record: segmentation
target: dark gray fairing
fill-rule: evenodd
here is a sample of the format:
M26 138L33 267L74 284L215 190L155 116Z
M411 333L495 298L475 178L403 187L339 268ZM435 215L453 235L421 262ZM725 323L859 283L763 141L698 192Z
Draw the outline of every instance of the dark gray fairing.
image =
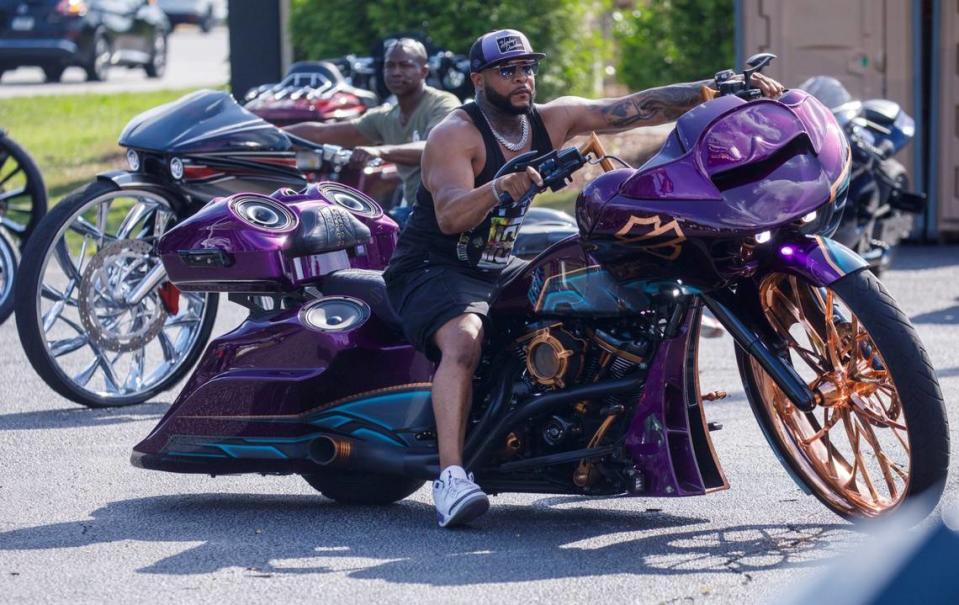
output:
M131 120L121 134L119 144L126 147L175 154L214 152L269 152L288 151L292 147L290 139L279 129L241 107L229 94L221 91L201 90L140 114Z

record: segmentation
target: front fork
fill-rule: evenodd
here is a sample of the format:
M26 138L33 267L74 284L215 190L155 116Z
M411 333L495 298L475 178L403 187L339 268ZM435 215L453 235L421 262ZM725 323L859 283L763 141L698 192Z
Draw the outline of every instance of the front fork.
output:
M858 255L841 244L825 237L794 235L788 234L765 247L755 249L764 273L783 273L795 275L817 287L825 287L851 273L867 268L869 264ZM734 299L718 294L702 294L704 302L741 348L753 357L772 378L787 397L802 412L813 411L817 402L817 397L793 368L767 346L762 337L765 323L747 300L744 305L733 305Z

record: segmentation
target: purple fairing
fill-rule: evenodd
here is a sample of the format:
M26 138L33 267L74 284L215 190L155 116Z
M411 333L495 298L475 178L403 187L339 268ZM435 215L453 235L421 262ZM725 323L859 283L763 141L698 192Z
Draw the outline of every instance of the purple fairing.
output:
M578 200L576 213L584 239L640 240L661 235L667 223L674 220L673 232L686 239L743 236L788 224L833 202L841 204L839 193L848 176L849 151L844 135L832 115L814 98L801 91L791 91L779 101L763 100L746 103L736 97L724 97L699 106L683 116L659 153L626 180L617 171L606 175L621 181L615 196L606 188L601 195L583 195Z
M250 318L233 331L211 342L200 363L174 404L151 434L133 449L140 454L169 453L171 438L186 435L227 437L291 439L317 433L316 417L334 402L348 403L371 399L380 394L428 389L434 365L407 344L375 316L358 330L337 334L318 331L305 323L298 308L260 320ZM427 426L433 421L428 399L422 399L415 411L396 403L396 411L401 412L396 427L411 426L402 422L420 414Z
M625 445L645 483L645 495L662 497L673 496L695 496L729 487L714 451L705 419L699 391L698 379L686 380L690 376L699 376L695 361L698 344L700 309L690 313L677 336L661 344L652 359L644 388L627 432Z
M160 255L171 281L183 290L249 292L273 292L290 291L334 271L348 268L381 269L385 267L394 249L399 228L373 200L361 193L337 183L316 183L299 194L289 190L280 190L269 196L242 194L212 200L198 212L166 233L158 245ZM371 240L367 243L344 249L314 254L296 254L291 245L301 214L329 204L344 207L371 230ZM236 204L244 200L255 200L278 207L278 214L288 214L289 218L281 228L263 228L252 225L239 216ZM199 251L216 252L220 256L201 257Z

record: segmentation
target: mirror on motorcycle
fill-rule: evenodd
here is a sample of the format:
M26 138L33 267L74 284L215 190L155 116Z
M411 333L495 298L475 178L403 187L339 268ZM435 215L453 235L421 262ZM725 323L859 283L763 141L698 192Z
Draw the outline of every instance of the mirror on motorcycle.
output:
M749 57L746 62L746 65L754 71L759 71L767 65L773 60L777 58L776 54L768 53L758 53Z
M775 59L777 56L771 53L758 53L748 58L746 62L748 68L744 69L743 74L746 85L746 90L749 90L753 88L751 78L754 73L760 71Z

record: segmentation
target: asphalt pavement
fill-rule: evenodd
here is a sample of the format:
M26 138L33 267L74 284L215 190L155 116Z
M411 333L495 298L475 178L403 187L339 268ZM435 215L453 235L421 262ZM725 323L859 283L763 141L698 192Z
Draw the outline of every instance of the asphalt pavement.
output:
M169 52L167 69L163 78L149 79L142 68L115 67L110 70L107 80L102 82L86 82L84 71L79 67L70 67L64 73L62 83L45 83L42 69L34 67L24 67L4 73L0 82L0 98L44 95L90 93L142 92L176 88L216 87L228 83L230 75L228 29L223 26L217 27L207 34L192 26L182 26L175 29L168 39Z
M31 370L22 353L12 319L0 327L0 597L4 603L71 602L372 602L391 603L510 602L776 603L869 545L869 536L834 515L794 485L769 450L749 410L740 385L729 336L705 341L701 359L703 391L721 388L731 393L726 400L707 404L707 417L724 425L712 438L731 486L728 491L687 499L591 499L511 494L494 497L492 510L470 528L452 531L435 528L428 485L403 502L385 507L347 507L323 498L298 477L173 475L136 469L128 463L130 448L152 429L178 391L133 408L97 411L82 409L52 393ZM939 373L952 421L953 460L958 442L955 408L959 393L959 247L905 247L884 281L918 328ZM216 328L220 334L242 319L240 307L225 304ZM952 471L944 501L957 505L957 478Z

